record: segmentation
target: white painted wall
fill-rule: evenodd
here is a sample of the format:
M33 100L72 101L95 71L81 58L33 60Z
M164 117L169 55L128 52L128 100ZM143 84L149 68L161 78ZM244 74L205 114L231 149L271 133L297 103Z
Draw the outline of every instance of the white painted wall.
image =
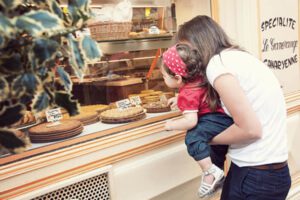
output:
M182 141L147 153L115 164L112 171L112 190L115 200L135 200L150 199L169 190L193 179L201 175L201 170L197 163L188 155L184 142Z
M211 16L210 1L211 0L188 0L190 1L184 0L176 0L176 8L177 26L178 26L189 20L198 15L206 15Z
M254 55L258 57L259 55L259 45L258 22L257 9L258 9L257 5L257 1L253 0L219 0L219 8L220 12L219 14L220 20L220 24L225 30L228 35L233 41L233 42L237 44Z

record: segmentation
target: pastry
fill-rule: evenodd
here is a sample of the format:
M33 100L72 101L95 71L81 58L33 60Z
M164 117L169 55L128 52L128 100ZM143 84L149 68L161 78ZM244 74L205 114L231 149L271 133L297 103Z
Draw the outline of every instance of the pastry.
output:
M171 111L171 109L169 105L166 104L168 103L164 103L159 101L158 102L154 102L143 105L143 106L147 111L147 113L153 113L166 112Z
M35 143L46 142L50 142L64 139L72 137L77 135L81 133L83 129L82 123L80 121L71 119L66 119L68 120L63 120L57 125L53 125L53 123L43 123L31 128L28 130L29 136L32 142Z
M117 108L108 110L101 113L100 116L102 122L107 123L120 123L134 121L144 118L146 116L144 111L143 107L138 106L136 107L132 107L124 109L121 109L123 110Z
M77 115L73 116L68 116L64 115L64 119L72 119L77 120L81 122L82 122L83 125L87 125L98 122L99 120L98 113L96 112L90 112L92 111L87 112L81 111L81 113Z

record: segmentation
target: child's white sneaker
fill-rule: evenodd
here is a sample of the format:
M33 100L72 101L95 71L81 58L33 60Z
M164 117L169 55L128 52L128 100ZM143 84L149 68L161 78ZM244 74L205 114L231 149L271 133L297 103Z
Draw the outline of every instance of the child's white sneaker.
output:
M216 165L212 164L211 168L206 171L204 171L201 179L201 183L199 188L198 190L198 194L200 198L203 198L209 195L209 196L215 192L217 188L218 188L223 184L224 178L224 171L217 167ZM208 175L212 175L214 176L214 180L213 183L209 184L205 182L204 181L204 177Z

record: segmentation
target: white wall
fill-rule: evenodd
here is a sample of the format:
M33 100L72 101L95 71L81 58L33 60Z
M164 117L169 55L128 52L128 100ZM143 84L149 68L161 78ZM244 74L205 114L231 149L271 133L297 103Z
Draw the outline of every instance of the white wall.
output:
M206 15L211 16L210 5L210 0L188 0L190 1L184 0L176 0L176 8L177 26L178 26L189 20L198 15Z
M253 0L219 0L219 10L220 24L225 30L228 35L233 41L235 43L239 45L254 55L258 57L259 55L259 48L258 19L257 12L258 8L257 5L257 1Z

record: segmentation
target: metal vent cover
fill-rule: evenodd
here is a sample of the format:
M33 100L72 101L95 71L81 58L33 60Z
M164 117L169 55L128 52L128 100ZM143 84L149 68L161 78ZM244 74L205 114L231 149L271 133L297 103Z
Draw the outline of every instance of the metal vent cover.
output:
M104 173L99 175L98 175L72 184L61 188L34 198L31 200L109 200L111 199L110 192L108 176L108 173Z

